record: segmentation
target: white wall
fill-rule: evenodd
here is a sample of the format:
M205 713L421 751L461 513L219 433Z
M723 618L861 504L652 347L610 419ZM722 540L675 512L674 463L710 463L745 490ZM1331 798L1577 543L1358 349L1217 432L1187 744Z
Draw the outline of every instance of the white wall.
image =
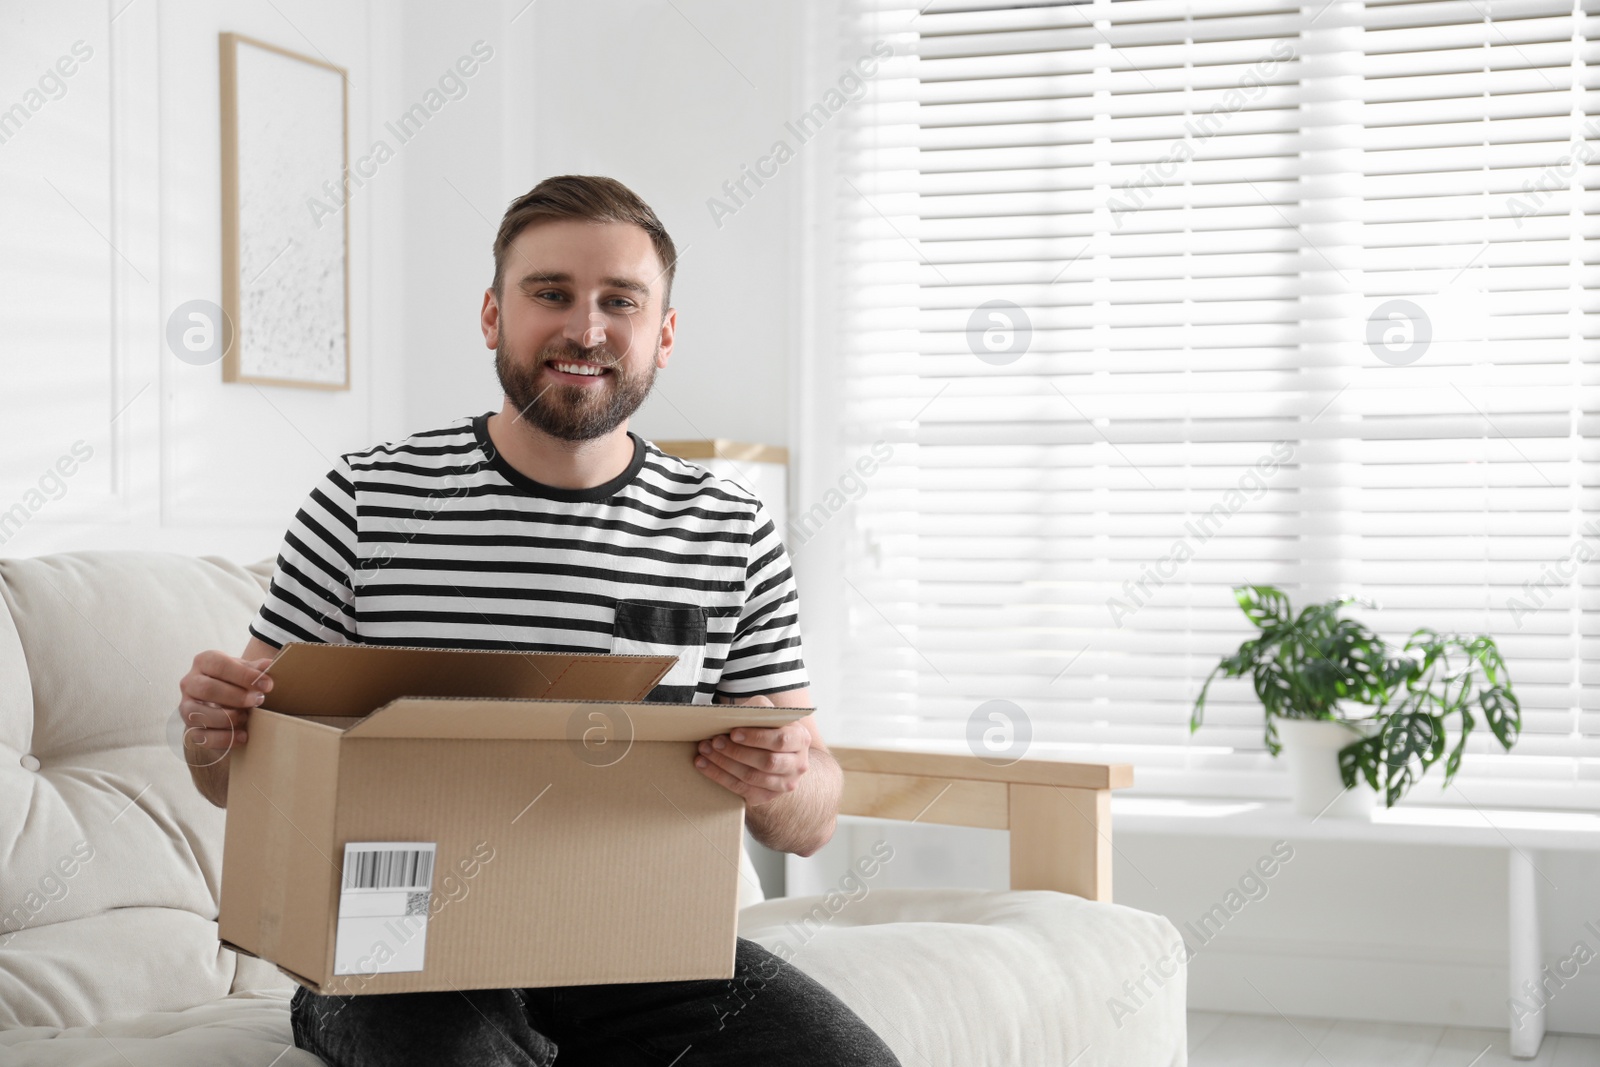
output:
M394 69L367 4L178 0L133 4L5 0L0 96L10 104L49 61L80 37L95 42L96 56L75 76L65 97L44 107L3 148L8 236L0 248L8 281L0 322L6 419L0 421L0 508L25 497L46 461L82 438L94 452L59 500L50 500L0 547L8 556L87 548L152 548L254 559L274 553L288 516L333 456L395 431L401 390L392 358L396 229L373 220L393 208L393 190L380 189L350 211L351 390L334 392L222 384L219 364L196 368L167 351L162 334L170 311L192 298L221 302L220 150L217 34L233 30L347 67L350 141L365 143ZM13 235L30 227L49 239L41 246L19 246ZM47 323L30 319L29 308L54 308Z
M402 211L391 220L404 237L400 295L394 314L402 329L393 354L406 390L402 418L407 434L499 407L501 399L493 368L493 353L485 348L478 323L482 297L492 275L492 241L508 202L508 174L526 180L532 135L525 122L531 111L524 102L521 123L507 117L536 57L532 51L535 9L523 10L526 1L451 5L411 0L392 9L403 30L402 93L396 110L407 108L480 39L495 51L470 82L468 95L442 109L415 138L406 143L393 165L403 191Z
M715 226L705 202L763 151L789 116L797 49L791 5L717 0L581 3L486 0L476 3L280 0L145 0L139 4L0 0L0 99L8 106L80 38L95 54L0 152L8 234L0 252L0 390L0 507L45 501L0 548L18 557L79 548L149 548L257 559L275 552L289 516L337 454L499 406L499 391L477 323L496 225L510 200L554 172L610 173L631 185L661 213L683 255L674 295L681 313L678 352L634 426L656 439L714 436L787 444L788 377L796 346L795 243L798 173L784 172L735 216ZM175 359L161 340L166 317L187 299L221 300L220 159L217 33L234 31L346 67L349 86L349 148L352 164L384 140L395 154L353 193L349 207L352 389L344 393L222 383L219 365L195 367ZM387 127L481 40L494 55L404 144ZM28 492L79 439L94 456L41 495Z

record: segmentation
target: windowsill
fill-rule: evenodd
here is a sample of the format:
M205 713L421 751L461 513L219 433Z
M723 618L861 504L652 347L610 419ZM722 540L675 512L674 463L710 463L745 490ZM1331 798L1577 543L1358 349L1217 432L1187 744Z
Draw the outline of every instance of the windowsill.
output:
M1114 795L1111 802L1114 834L1160 834L1280 837L1295 840L1340 840L1379 843L1600 851L1600 814L1576 812L1402 806L1392 809L1375 808L1370 819L1339 818L1330 815L1315 819L1297 814L1287 801L1220 800Z

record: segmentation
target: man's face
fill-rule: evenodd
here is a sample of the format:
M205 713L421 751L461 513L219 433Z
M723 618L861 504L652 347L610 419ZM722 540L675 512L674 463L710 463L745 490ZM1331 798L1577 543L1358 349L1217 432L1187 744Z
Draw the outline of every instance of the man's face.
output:
M499 304L487 295L482 319L486 342L496 350L496 369L505 395L528 423L559 440L582 441L604 436L626 422L648 396L657 368L665 367L672 347L675 313L663 313L664 282L662 265L647 232L631 224L557 220L535 223L517 234L506 257Z

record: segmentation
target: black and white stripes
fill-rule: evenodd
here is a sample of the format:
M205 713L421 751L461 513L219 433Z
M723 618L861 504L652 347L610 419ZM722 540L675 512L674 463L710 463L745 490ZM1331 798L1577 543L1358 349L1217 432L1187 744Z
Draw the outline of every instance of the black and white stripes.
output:
M274 647L288 640L580 652L667 650L680 656L679 664L650 699L709 703L716 693L737 697L807 686L797 614L798 602L787 553L765 508L750 492L633 436L634 460L616 479L589 490L566 490L532 481L505 462L488 438L486 414L342 457L311 491L286 533L266 600L250 630Z

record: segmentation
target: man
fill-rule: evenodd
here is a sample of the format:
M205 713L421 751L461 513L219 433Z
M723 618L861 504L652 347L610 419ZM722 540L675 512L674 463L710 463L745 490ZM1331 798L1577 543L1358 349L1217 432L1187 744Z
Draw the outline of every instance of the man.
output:
M203 651L181 684L186 750L197 788L215 804L225 806L231 749L248 741L248 714L271 688L262 670L286 640L588 652L628 651L642 640L680 655L656 699L809 707L795 588L786 552L763 506L744 489L663 453L628 431L627 423L672 355L677 315L670 305L675 246L652 210L621 183L602 177L563 176L545 180L510 205L494 241L494 280L484 297L480 322L505 395L501 410L345 456L314 487L286 533L269 591L241 657ZM337 1067L549 1065L568 1065L898 1064L893 1054L856 1015L819 985L750 941L739 940L735 980L338 997L297 990L291 1007L295 1042ZM701 744L694 764L706 777L744 798L750 832L772 848L809 856L833 834L842 777L811 716L779 729L743 729Z

